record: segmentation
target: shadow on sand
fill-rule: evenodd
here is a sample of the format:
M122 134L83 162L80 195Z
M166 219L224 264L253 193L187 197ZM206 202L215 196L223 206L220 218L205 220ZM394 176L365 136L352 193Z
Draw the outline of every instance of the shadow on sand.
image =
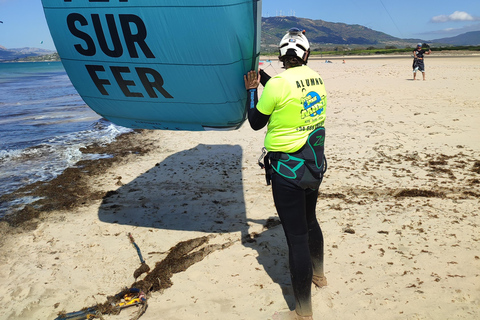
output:
M225 233L240 232L243 245L258 252L257 259L274 282L280 285L288 306L295 304L289 288L290 282L287 257L287 248L278 219L252 220L247 219L243 188L242 165L242 148L237 145L208 145L200 144L195 147L172 155L129 183L109 192L104 198L99 210L99 219L104 222L168 230L191 231L210 233ZM261 234L249 234L249 221L265 225Z

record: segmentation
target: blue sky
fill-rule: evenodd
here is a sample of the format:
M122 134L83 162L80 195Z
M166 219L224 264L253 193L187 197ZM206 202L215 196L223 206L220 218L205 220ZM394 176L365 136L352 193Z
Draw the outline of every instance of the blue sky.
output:
M400 0L333 0L329 1L317 0L305 0L301 1L285 0L263 0L263 16L268 17L280 15L294 15L299 17L351 24L357 24L401 38L419 38L426 40L453 36L470 31L480 31L480 0L424 0L420 1ZM56 49L50 36L43 12L41 0L0 0L0 30L0 45L9 48L34 47L49 49Z

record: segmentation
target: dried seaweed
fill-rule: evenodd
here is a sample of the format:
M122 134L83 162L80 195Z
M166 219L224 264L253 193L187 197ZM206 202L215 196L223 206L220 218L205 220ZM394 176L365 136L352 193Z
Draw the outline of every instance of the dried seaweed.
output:
M180 242L169 250L168 255L161 261L157 262L154 269L147 273L144 279L133 283L130 287L122 289L120 292L112 296L108 296L106 302L95 306L82 309L83 310L94 310L99 315L115 315L120 313L121 309L118 305L122 298L133 290L145 293L148 297L153 292L161 291L170 287L173 285L171 278L174 274L187 270L191 266L198 262L202 261L206 256L215 251L230 247L234 242L229 242L221 244L206 245L211 237L205 236ZM146 301L140 307L134 319L138 319L146 311ZM58 314L59 318L63 317L67 314L63 311Z
M444 198L445 194L442 192L438 192L429 190L413 189L403 189L395 194L394 196L397 197L427 197L440 198Z

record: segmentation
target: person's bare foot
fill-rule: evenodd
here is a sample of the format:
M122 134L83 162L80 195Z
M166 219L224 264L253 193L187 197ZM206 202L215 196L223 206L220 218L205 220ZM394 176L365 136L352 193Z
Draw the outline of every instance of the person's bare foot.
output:
M311 316L302 316L298 315L295 311L290 311L286 312L277 312L272 316L273 320L313 320L313 317Z
M321 288L322 287L327 286L327 281L325 276L319 276L313 275L312 280L312 281L317 288Z

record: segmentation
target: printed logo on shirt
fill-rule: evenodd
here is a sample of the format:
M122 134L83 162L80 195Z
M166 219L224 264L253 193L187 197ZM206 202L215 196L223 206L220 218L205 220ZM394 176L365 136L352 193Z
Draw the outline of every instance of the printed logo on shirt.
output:
M320 115L323 112L325 104L326 97L321 97L317 92L313 91L311 91L303 98L302 99L303 106L304 108L301 112L301 118L304 119L308 117L315 117L316 115Z
M296 84L297 88L304 88L317 85L323 85L323 80L320 78L306 78L308 79L300 80L296 81Z

